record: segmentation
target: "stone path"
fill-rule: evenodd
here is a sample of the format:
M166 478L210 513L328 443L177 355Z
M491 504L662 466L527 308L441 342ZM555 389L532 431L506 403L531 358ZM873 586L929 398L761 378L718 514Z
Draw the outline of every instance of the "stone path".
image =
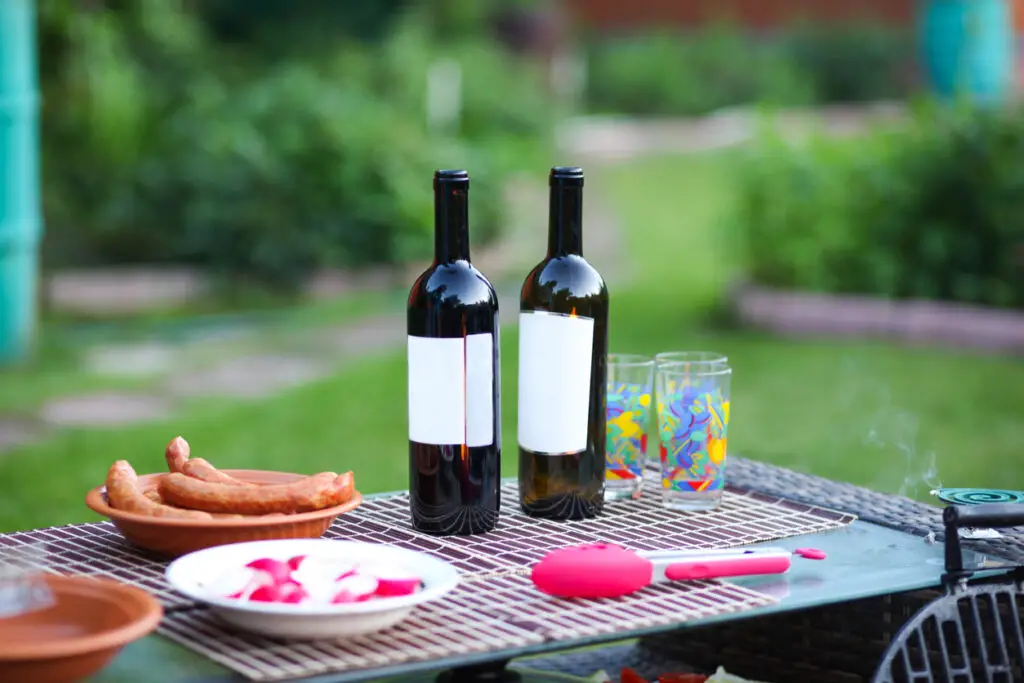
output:
M101 427L111 427L137 422L149 421L165 416L170 408L170 403L164 398L143 393L106 392L58 398L44 404L40 412L42 422L51 426L80 427L84 426Z
M246 400L261 399L322 378L359 359L398 350L405 338L404 312L396 311L348 324L319 328L269 343L258 329L237 329L224 335L204 333L182 343L153 341L95 347L85 354L84 368L97 375L144 380L148 390L97 393L60 397L45 404L34 418L0 419L0 453L38 439L58 428L87 426L101 428L166 418L192 397L215 396ZM756 121L749 113L733 111L690 121L640 122L582 119L570 122L559 131L559 142L567 156L582 165L652 152L689 152L733 145L752 135ZM111 273L67 273L50 280L46 291L57 308L98 312L127 312L146 305L171 304L206 292L200 278L191 271L142 272L128 270ZM473 255L475 263L498 284L504 326L515 325L519 285L524 274L542 256L546 239L546 187L533 180L510 183L506 200L511 224L502 243ZM611 283L629 278L629 264L623 257L621 235L601 197L592 193L587 196L585 254ZM811 126L842 134L862 128L864 120L897 118L899 108L880 106L868 110L788 113L778 119L787 132L797 133ZM327 274L314 280L310 295L323 297L408 284L421 265L417 264L406 273Z

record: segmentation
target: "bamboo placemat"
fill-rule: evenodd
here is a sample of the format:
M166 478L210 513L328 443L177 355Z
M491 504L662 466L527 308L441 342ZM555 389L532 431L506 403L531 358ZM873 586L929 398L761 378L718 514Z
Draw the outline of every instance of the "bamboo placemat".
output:
M443 600L418 608L405 622L385 632L342 642L289 643L229 630L209 610L171 591L162 577L167 561L127 544L109 522L43 529L0 536L0 565L6 550L29 547L41 552L44 569L53 573L105 576L140 586L156 595L168 610L159 632L253 680L271 681L330 672L353 672L419 661L435 660L678 623L772 604L773 598L729 583L700 581L653 586L621 599L593 601L557 600L536 592L527 576L530 566L553 548L590 542L613 542L635 550L725 548L839 528L853 521L854 515L747 491L726 489L721 507L713 511L681 513L664 509L659 502L657 472L648 470L648 491L641 499L610 502L601 516L587 521L560 522L530 518L519 512L517 487L513 482L502 487L502 514L496 530L485 535L464 537L435 537L411 530L408 494L371 499L352 512L339 517L324 537L388 544L430 553L451 562L463 576L459 589Z
M199 608L174 612L163 621L158 632L254 681L275 681L335 672L356 672L503 650L673 624L773 604L770 597L733 584L703 581L676 585L658 584L623 598L582 601L554 599L537 592L527 576L515 575L490 576L468 581L444 599L419 607L406 621L386 631L342 641L288 642L232 630L207 609Z

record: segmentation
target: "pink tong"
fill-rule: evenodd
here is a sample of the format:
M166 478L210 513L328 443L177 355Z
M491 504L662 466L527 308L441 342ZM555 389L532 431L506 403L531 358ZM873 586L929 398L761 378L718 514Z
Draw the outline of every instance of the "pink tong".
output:
M653 552L635 552L612 544L590 544L553 550L532 568L531 577L536 587L544 593L560 597L585 598L616 597L626 595L654 583L670 581L720 578L725 577L784 573L790 568L792 551L780 548L659 551Z

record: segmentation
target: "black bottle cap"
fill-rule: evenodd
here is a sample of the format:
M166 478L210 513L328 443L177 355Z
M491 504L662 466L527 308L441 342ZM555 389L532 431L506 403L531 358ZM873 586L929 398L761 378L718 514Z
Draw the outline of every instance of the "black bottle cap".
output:
M434 174L434 184L436 188L439 183L451 186L451 185L468 187L469 183L469 175L467 171L463 170L436 170Z
M584 176L582 168L578 167L560 166L556 166L551 169L549 179L549 185L554 186L583 187L584 182Z

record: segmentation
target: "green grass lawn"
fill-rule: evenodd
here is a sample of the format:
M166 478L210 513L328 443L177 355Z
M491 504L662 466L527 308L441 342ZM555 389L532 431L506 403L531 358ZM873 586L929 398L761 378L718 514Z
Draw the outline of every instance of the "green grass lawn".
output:
M612 351L652 353L671 349L708 349L726 352L734 369L730 451L896 493L906 482L918 497L926 497L929 485L1024 487L1019 448L1024 441L1024 367L1013 360L861 342L795 342L750 332L714 329L705 314L717 301L725 283L740 268L723 217L730 203L729 156L648 158L595 171L587 188L619 215L630 257L643 266L630 282L610 281ZM192 442L194 452L223 467L261 467L305 472L353 469L364 493L405 487L407 478L404 356L399 354L361 363L329 379L253 405L210 400L194 405L175 421L114 431L76 430L0 458L0 531L94 519L81 503L86 489L101 483L110 461L126 457L141 472L161 469L163 444L179 432ZM505 473L514 474L517 336L510 330L501 336ZM502 302L506 321L514 312L513 302ZM938 476L927 475L933 453Z

